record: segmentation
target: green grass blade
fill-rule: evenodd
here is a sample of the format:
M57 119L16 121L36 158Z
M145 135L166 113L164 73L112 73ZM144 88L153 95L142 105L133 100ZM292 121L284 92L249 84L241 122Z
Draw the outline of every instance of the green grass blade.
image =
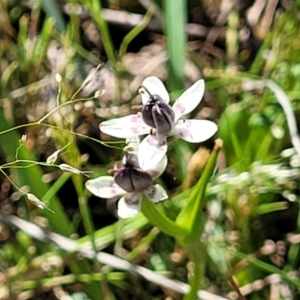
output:
M101 36L103 43L104 48L108 59L116 71L116 65L117 61L114 48L113 45L111 36L108 27L107 23L104 18L102 14L102 8L101 1L99 0L91 0L89 1L81 1L87 8L90 14L94 19L98 26Z
M187 201L186 205L182 209L176 219L176 224L184 228L189 232L186 238L183 242L186 243L191 243L199 238L203 230L203 221L201 215L203 209L204 203L204 197L207 185L210 179L212 174L215 167L217 157L222 145L222 141L216 141L215 147L211 154L209 159L200 179L190 194Z
M300 280L292 278L291 276L284 271L274 266L262 261L255 258L250 255L247 255L241 252L238 251L234 253L236 257L247 261L250 264L270 274L276 274L280 275L281 278L295 287L299 289L300 289Z
M47 15L55 20L55 26L57 31L61 33L65 31L66 27L62 14L62 11L58 5L57 1L53 0L42 0L42 6Z
M174 1L170 0L164 0L163 4L165 19L165 34L167 38L167 47L169 58L169 70L170 90L180 89L184 88L184 66L186 55L186 31L185 27L186 23L186 0L178 0Z
M47 194L49 190L49 186L43 182L42 177L43 174L39 166L33 166L32 168L18 169L15 170L19 182L17 183L21 186L27 185L30 187L30 191L34 194L40 199L42 199L46 193ZM53 195L53 196L49 205L49 208L55 212L55 214L45 211L42 212L48 219L51 227L54 231L63 235L68 236L73 233L73 229L71 224L68 219L61 204L60 203L58 198ZM7 157L13 157L17 148L19 147L19 137L16 132L12 131L8 133L0 136L0 140L1 146ZM0 111L0 131L4 130L11 127L4 117L2 109ZM20 156L25 159L29 159L34 160L34 156L24 147L22 147L19 152Z

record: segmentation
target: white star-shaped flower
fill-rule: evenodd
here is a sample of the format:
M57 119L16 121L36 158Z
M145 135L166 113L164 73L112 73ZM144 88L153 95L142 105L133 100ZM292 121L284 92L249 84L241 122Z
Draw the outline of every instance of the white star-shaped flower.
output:
M123 219L133 217L140 211L142 196L144 193L149 199L155 203L164 200L168 198L167 194L163 188L158 184L153 185L152 181L161 175L165 169L167 164L167 158L165 155L159 163L145 172L138 168L136 159L134 152L129 153L129 156L125 155L125 159L123 159L123 166L121 169L113 170L114 176L103 176L90 180L86 181L85 186L92 194L101 198L109 199L118 196L123 196L118 203L118 216Z
M140 91L142 98L142 113L134 114L116 119L106 121L100 124L101 131L109 135L119 138L126 138L139 135L149 134L141 143L138 152L138 159L141 167L146 169L160 161L167 151L167 137L172 136L179 137L186 141L193 143L203 142L213 136L217 130L217 125L213 122L207 120L193 119L182 119L183 116L189 113L198 106L203 96L205 88L204 80L199 80L184 92L177 100L172 107L169 104L170 99L169 94L161 80L154 75L145 79L142 84Z

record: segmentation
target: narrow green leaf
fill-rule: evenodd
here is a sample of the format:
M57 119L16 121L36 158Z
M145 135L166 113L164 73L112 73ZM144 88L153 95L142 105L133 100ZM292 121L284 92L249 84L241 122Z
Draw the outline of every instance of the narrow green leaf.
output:
M63 18L62 11L59 7L57 1L53 0L42 0L42 6L47 15L55 20L55 26L57 31L61 33L65 31L66 26Z
M120 47L119 53L119 57L121 58L126 54L127 48L131 41L144 30L150 21L154 12L153 9L148 9L147 13L145 15L140 24L139 24L130 31L124 38Z
M199 238L203 230L203 221L201 217L202 210L204 205L204 198L206 187L210 179L213 172L218 154L222 146L221 140L217 140L214 148L211 154L206 166L200 179L190 194L187 200L187 204L183 207L176 220L176 224L184 228L189 232L186 238L183 242L188 243Z
M89 1L81 1L86 7L88 9L89 13L94 19L98 26L99 30L101 34L101 40L102 38L104 48L108 59L116 71L116 64L117 62L113 45L111 37L107 23L104 18L102 14L102 8L101 1L97 0L91 0Z
M170 90L180 89L184 88L184 67L186 55L186 21L186 11L187 9L185 0L178 0L174 1L170 0L164 0L163 4L165 19L165 32L167 39L167 47L169 58L169 68Z
M252 256L243 253L236 250L235 255L236 257L245 260L250 264L270 274L279 274L282 279L299 289L300 287L300 280L292 278L288 273L274 266L262 261L257 259Z
M260 205L256 208L255 209L254 213L258 215L266 214L277 211L287 209L288 207L288 202L283 202L283 201L281 202L269 203Z

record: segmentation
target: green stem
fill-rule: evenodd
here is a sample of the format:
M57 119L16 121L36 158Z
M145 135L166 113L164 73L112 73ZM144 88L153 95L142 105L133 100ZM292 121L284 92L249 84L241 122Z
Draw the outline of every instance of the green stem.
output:
M23 192L10 178L2 169L1 167L0 170L0 171L6 178L10 183L11 185L15 187L15 189L21 193L21 194L25 195L27 194Z
M99 29L103 43L104 48L109 61L110 61L115 71L117 71L117 60L115 55L111 37L110 34L107 23L103 17L101 1L99 0L90 0L88 1L82 1L89 11L90 15L93 17L99 28Z
M205 267L204 262L205 252L203 246L198 239L193 243L187 246L190 260L193 264L193 274L189 282L190 288L191 288L188 294L185 295L184 300L193 300L197 299L197 295L198 291L201 287L201 281L204 276Z
M167 48L169 56L169 64L170 68L169 72L170 80L170 89L175 90L184 89L184 77L185 79L184 67L186 56L186 19L187 1L183 0L169 1L171 0L164 0L163 3L165 19L165 32L167 39Z
M83 98L72 100L74 96L72 96L72 98L71 100L61 104L59 104L49 112L45 115L39 120L35 123L40 124L45 120L51 115L62 107L66 106L70 104L75 104L73 103L85 101L92 100L94 99L94 96L93 96L89 98ZM76 95L77 91L76 93L74 95Z
M138 34L142 32L150 21L152 16L154 12L153 9L150 8L146 13L140 24L133 28L124 38L122 43L120 47L119 53L119 57L121 58L126 54L127 48L129 44Z

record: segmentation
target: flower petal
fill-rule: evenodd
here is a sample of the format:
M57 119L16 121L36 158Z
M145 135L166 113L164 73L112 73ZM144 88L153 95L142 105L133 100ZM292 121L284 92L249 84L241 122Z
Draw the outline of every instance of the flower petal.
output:
M123 197L121 198L118 203L118 216L123 219L128 218L134 217L140 210L141 208L141 194L139 193L130 193Z
M110 176L102 176L97 178L86 181L85 186L91 193L101 198L107 198L107 199L126 194L126 191L125 191L121 188L114 182L114 178Z
M158 184L151 186L145 190L144 189L144 193L152 202L156 203L159 202L168 198L168 196L165 190Z
M148 135L147 137L143 139L138 150L138 158L139 164L141 169L146 172L151 169L158 164L162 160L165 155L167 151L167 146L166 137L162 135L152 136L153 135Z
M177 121L173 133L186 141L193 143L197 143L202 142L208 139L214 135L217 131L218 129L217 125L213 122L206 120L195 120L197 119L186 120L180 119L182 120Z
M205 86L204 81L203 79L199 80L195 83L183 93L173 105L173 109L175 113L175 121L177 121L180 117L189 113L193 110L195 109L202 99L205 90Z
M163 83L158 77L154 76L149 76L151 77L147 77L142 83L142 86L146 88L148 92L152 95L159 95L164 101L164 102L168 104L170 100L169 94L166 89ZM149 94L147 93L141 93L142 98L142 102L144 105L148 102L149 98Z
M163 159L155 165L150 168L147 172L151 177L153 180L159 177L165 171L167 164L168 160L166 155L164 155Z
M119 138L128 138L140 135L148 134L150 131L150 127L147 126L142 119L138 114L133 114L127 116L106 121L102 122L100 125L100 129L103 133Z

